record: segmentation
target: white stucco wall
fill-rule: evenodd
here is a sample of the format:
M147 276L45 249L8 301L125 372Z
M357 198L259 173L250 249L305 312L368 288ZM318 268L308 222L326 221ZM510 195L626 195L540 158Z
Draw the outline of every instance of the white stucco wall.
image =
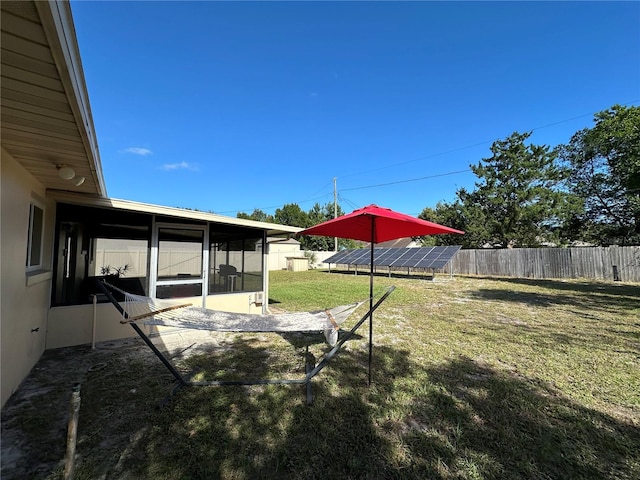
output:
M46 349L58 348L86 344L90 344L94 341L99 342L131 337L136 335L133 329L128 325L120 323L122 317L111 303L100 303L96 307L95 338L94 336L93 305L84 305L64 306L51 308L49 314L48 329L46 341Z
M41 356L45 348L47 317L51 286L52 252L55 211L55 203L45 200L45 189L12 158L4 149L0 149L1 154L0 165L0 355L1 366L0 379L1 386L0 401L3 406ZM33 198L45 207L44 229L43 264L44 271L26 275L26 258L30 203Z
M94 305L79 305L54 307L49 310L48 329L46 341L46 349L58 348L119 339L138 336L129 325L120 323L122 317L114 306L110 303L101 303L96 305L94 324ZM232 294L207 296L206 308L234 312L258 314L262 313L262 305L255 302L256 293L241 292ZM181 303L191 303L195 306L202 306L202 299L199 297L179 299ZM142 326L143 331L148 334L158 331L155 327Z

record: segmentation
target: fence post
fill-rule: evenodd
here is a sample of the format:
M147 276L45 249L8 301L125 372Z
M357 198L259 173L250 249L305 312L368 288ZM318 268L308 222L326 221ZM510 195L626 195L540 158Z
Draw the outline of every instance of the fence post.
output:
M620 279L617 265L612 265L613 271L613 280L616 281L621 281L621 279Z

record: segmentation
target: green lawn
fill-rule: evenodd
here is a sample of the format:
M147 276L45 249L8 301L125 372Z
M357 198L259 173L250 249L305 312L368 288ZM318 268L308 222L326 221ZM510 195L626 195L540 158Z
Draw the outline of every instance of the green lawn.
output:
M375 277L377 294L393 283L397 288L375 314L373 385L367 386L368 323L313 381L314 404L307 407L303 386L197 387L181 390L161 409L154 408L161 392L168 392L168 378L160 364L127 365L127 374L136 376L137 398L147 398L147 406L127 400L131 386L123 376L101 376L101 383L86 381L80 419L78 478L97 478L111 470L111 478L186 479L253 479L257 478L320 479L432 478L437 479L640 479L640 285L570 281L441 277L435 279ZM224 348L188 358L178 365L184 369L201 368L201 379L255 377L300 377L304 375L305 336L297 335L225 335ZM368 295L368 276L319 272L271 272L270 305L288 311L318 309L362 299ZM320 335L313 338L308 352L318 359L328 350ZM127 444L104 447L105 437L121 434L125 428ZM108 413L119 420L109 427L100 419Z

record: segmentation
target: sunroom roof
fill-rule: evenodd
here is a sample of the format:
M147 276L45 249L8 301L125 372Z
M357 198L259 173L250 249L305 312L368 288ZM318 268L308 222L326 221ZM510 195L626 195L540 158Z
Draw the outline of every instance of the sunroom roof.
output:
M157 205L118 199L79 194L63 191L47 190L47 196L58 202L128 211L160 215L182 219L196 220L248 227L266 230L268 235L294 234L302 230L302 228L243 219L211 213Z

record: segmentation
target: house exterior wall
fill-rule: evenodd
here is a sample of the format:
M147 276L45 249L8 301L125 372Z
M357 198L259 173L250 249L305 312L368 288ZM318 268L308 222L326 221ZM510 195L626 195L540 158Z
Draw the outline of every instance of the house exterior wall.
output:
M94 320L94 305L81 305L54 307L50 309L48 319L49 323L46 341L46 349L58 348L126 338L135 337L136 333L129 325L120 323L122 317L114 306L110 303L100 303L95 306L95 324ZM206 308L234 312L258 314L262 313L262 305L255 303L256 292L243 292L234 294L207 296ZM191 303L195 306L202 306L202 297L194 298L180 298L180 303ZM158 332L156 327L143 326L143 331L148 334Z
M49 349L88 344L95 342L107 341L135 336L133 329L128 325L120 323L121 316L111 303L101 303L96 305L95 328L94 323L93 305L80 305L50 308L48 319L48 329L45 348Z
M221 295L211 295L206 297L206 308L223 311L256 314L263 314L262 304L255 301L257 296L261 294L266 298L263 292L241 292L239 293Z
M0 149L0 206L1 212L0 235L0 347L1 370L0 379L1 388L0 401L3 406L44 352L47 332L47 318L51 286L52 255L55 208L54 203L45 199L45 190L5 149ZM44 220L42 270L26 275L26 261L30 203L35 199L44 209Z

